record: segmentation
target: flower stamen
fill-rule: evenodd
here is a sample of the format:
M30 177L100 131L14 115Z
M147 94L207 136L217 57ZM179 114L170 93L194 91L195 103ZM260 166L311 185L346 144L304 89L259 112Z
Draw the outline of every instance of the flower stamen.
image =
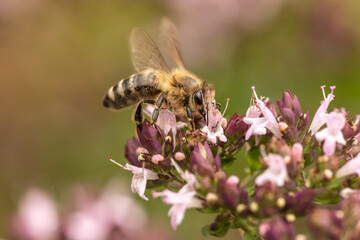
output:
M228 106L230 99L231 98L226 98L226 102L227 100L225 108L222 114L222 118L223 117L228 107Z
M326 100L326 96L325 92L324 88L325 90L326 85L323 85L319 88L321 88L323 94L324 100Z

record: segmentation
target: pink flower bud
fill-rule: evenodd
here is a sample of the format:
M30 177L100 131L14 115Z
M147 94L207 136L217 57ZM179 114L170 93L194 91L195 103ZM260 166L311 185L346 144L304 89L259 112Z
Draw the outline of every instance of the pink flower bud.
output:
M143 154L149 154L148 150L142 147L138 147L136 150L136 154L138 155Z
M176 152L175 155L175 159L179 161L181 161L185 159L185 154L181 152Z
M303 148L301 144L299 143L295 143L292 148L292 156L296 161L297 162L301 162L302 160Z
M239 184L239 178L237 176L233 175L231 176L227 179L227 183L232 185L236 185Z
M157 154L153 156L152 157L152 162L156 164L160 163L159 162L164 160L164 158L161 154Z
M265 222L265 223L260 224L259 228L259 232L261 236L265 236L268 231L270 230L270 226L269 224Z

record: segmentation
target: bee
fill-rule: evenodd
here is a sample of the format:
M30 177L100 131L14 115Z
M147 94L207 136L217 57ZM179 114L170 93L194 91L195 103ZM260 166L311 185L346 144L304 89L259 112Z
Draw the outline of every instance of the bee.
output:
M207 113L215 96L215 91L212 85L201 79L187 70L184 65L179 49L179 44L177 38L177 30L174 24L166 18L163 18L160 26L160 39L167 55L162 55L159 48L151 37L144 31L137 28L133 29L130 36L130 47L133 65L137 73L134 74L120 81L108 90L103 100L103 106L107 108L117 109L121 109L137 104L134 117L137 127L141 132L141 124L143 120L143 113L142 109L144 103L153 104L155 108L152 114L152 123L156 122L158 118L160 109L169 104L177 115L186 116L193 129L195 129L195 121L203 119L207 122ZM171 64L170 66L166 63L164 56L166 56Z

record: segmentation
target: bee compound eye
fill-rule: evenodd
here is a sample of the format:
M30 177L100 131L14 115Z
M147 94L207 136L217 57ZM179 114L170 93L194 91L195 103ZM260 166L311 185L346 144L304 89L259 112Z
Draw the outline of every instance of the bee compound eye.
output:
M196 91L194 94L194 98L195 104L199 105L203 104L203 95L201 91Z

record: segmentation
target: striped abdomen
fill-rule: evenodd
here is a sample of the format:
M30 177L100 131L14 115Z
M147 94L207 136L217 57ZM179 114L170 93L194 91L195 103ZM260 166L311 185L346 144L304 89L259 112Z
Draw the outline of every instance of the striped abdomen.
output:
M109 89L103 101L104 107L110 108L121 109L135 104L142 100L151 100L155 99L157 95L159 95L161 91L159 87L158 82L154 73L149 71L135 74L127 78L122 80Z

